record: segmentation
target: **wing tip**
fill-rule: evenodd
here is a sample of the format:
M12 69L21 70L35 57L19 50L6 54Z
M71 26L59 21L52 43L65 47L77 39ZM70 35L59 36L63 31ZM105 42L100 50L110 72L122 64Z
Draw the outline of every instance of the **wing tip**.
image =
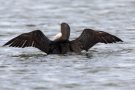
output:
M118 42L124 42L124 41L120 39Z
M8 46L4 44L4 45L1 46L3 47Z
M10 45L8 43L4 43L6 44L2 45L2 47Z
M123 40L117 37L116 38L116 42L125 42Z

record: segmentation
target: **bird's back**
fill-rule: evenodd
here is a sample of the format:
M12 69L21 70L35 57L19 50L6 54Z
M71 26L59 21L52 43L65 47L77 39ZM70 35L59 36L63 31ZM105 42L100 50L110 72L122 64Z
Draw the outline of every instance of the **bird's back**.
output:
M60 42L56 42L52 41L50 45L49 52L48 54L64 54L68 52L69 52L73 51L71 49L70 42L68 41Z

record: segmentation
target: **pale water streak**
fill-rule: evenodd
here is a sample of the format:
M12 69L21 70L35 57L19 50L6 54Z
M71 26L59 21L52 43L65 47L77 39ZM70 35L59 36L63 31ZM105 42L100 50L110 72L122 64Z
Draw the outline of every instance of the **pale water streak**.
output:
M105 44L98 44L92 48L87 54L78 55L74 54L58 55L47 55L34 48L27 48L23 49L4 47L0 47L0 90L134 90L135 86L134 84L135 82L135 0L6 0L0 0L0 46L12 38L24 32L33 31L31 30L40 29L50 38L59 32L60 32L60 23L65 22L69 23L71 27L71 40L75 38L80 35L84 28L91 28L108 32L113 34L123 39L124 43L112 44L107 45Z

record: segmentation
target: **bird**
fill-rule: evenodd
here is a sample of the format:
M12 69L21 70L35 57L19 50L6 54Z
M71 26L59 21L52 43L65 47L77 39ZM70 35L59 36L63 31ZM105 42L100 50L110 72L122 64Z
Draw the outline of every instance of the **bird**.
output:
M85 28L82 32L80 36L73 40L69 40L70 34L70 27L67 23L63 22L62 24L61 22L61 32L54 37L57 37L53 40L51 40L40 30L36 30L29 32L21 34L5 43L3 46L15 47L22 48L29 47L33 47L37 48L42 51L46 53L47 54L65 54L69 52L80 53L84 50L88 52L89 49L98 43L103 43L107 44L109 43L124 42L121 39L116 36L109 33L103 31L99 31L87 28Z

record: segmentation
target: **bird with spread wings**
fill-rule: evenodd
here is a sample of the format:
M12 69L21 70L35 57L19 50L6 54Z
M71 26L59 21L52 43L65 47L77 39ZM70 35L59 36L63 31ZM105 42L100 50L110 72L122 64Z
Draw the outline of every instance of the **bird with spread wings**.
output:
M70 32L70 28L68 24L66 23L62 23L61 26L61 36L60 36L54 40L51 40L46 37L43 33L43 32L39 30L35 30L31 32L25 33L22 34L10 40L2 46L10 45L8 46L11 47L17 47L21 48L30 47L34 47L39 49L44 52L48 54L64 54L68 52L72 52L79 53L83 50L84 50L88 51L91 47L98 43L103 43L107 44L109 43L124 42L121 39L113 35L103 31L98 31L90 29L84 29L80 36L74 40L70 41L69 40Z

